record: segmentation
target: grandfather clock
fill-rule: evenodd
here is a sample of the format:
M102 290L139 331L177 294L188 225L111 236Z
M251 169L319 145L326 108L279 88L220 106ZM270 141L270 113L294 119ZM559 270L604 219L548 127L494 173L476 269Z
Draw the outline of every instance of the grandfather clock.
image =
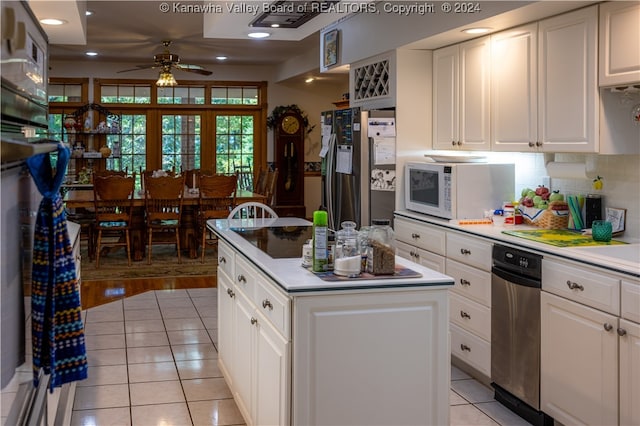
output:
M276 167L278 168L278 179L276 185L274 209L281 216L293 216L305 218L306 212L304 201L304 147L305 129L303 117L294 110L288 110L280 116L276 125L274 134Z

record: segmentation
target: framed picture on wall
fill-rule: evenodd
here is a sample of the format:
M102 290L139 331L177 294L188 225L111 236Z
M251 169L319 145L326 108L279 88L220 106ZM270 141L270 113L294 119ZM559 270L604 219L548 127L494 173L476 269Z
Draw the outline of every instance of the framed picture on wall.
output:
M338 60L338 30L334 29L324 34L323 39L323 66L326 68L337 64Z

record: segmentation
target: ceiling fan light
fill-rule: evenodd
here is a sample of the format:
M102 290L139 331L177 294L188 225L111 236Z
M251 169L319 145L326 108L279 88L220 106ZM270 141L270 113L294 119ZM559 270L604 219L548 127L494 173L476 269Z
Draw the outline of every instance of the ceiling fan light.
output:
M168 71L164 70L160 72L159 77L156 83L157 86L166 87L175 86L178 84L173 75L170 71Z

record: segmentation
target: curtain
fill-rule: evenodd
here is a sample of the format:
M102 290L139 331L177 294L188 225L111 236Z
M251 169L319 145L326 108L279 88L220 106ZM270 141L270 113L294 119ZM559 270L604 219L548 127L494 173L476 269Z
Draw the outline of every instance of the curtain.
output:
M39 191L43 196L37 215L34 233L31 306L32 310L32 334L34 386L38 386L38 378L40 369L51 375L50 390L69 382L85 379L87 375L87 361L79 291L77 284L76 267L69 238L63 202L59 191L63 181L70 155L69 149L60 144L57 153L57 161L54 175L49 153L35 155L27 159L27 166Z

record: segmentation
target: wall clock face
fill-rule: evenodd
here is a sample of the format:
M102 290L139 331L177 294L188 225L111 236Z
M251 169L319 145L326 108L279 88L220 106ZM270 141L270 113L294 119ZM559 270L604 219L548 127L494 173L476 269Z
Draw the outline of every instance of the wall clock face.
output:
M297 132L299 130L300 126L300 122L298 118L294 116L285 116L282 121L281 123L281 127L284 132L289 134L293 134Z

